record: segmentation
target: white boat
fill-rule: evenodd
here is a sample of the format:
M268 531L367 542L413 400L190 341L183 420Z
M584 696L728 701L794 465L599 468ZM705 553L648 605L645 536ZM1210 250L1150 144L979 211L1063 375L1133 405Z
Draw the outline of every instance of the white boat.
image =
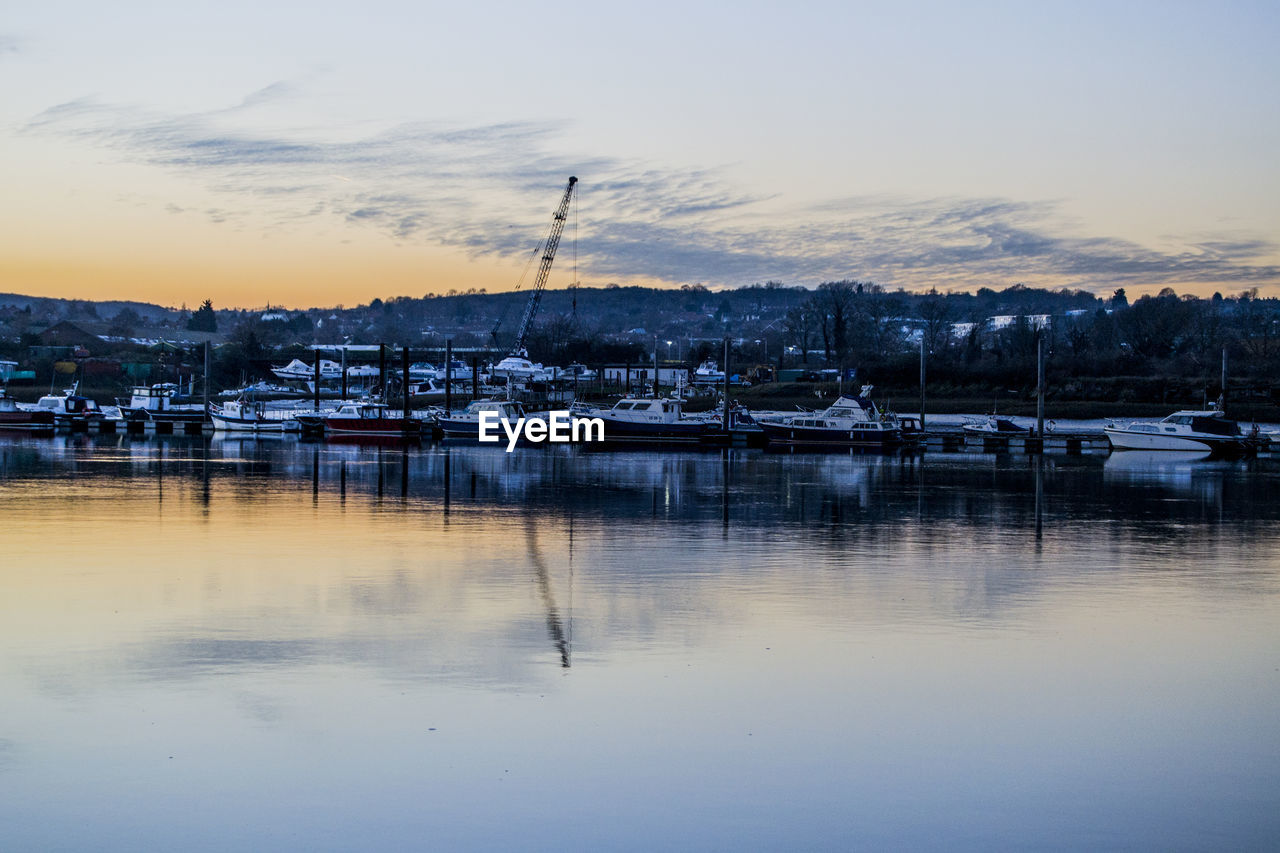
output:
M272 373L282 380L301 381L314 380L315 374L315 367L295 358L287 365L283 367L272 367ZM321 358L320 363L321 380L336 380L342 377L342 368L339 363Z
M301 428L293 416L297 413L293 410L269 410L262 401L234 400L221 405L211 404L209 408L209 415L216 431L233 432L274 433L295 432Z
M604 421L604 438L606 442L699 442L709 438L719 427L718 423L702 417L685 416L683 412L683 400L677 397L625 397L608 409L587 410L585 406L575 409Z
M1132 422L1124 425L1108 424L1103 428L1114 450L1191 451L1206 451L1221 455L1237 455L1247 452L1250 447L1249 440L1241 431L1237 422L1227 418L1223 412L1216 410L1184 410L1175 412L1158 422Z
M572 363L565 368L549 367L552 378L557 381L568 382L583 382L595 380L598 376L597 372L579 363Z
M716 361L708 359L702 362L693 372L691 382L696 385L718 384L723 383L725 376L724 371L720 370Z
M414 363L410 367L410 379L418 382L430 380L435 380L441 383L445 381L446 375L456 382L463 381L471 381L473 374L471 367L462 361L456 359L450 362L435 366L425 362Z
M84 429L91 423L101 420L104 415L94 400L77 394L79 382L75 382L67 389L60 393L42 396L33 407L37 410L53 411L56 424L60 427L75 429Z
M460 411L440 414L436 419L436 424L446 438L466 438L478 440L480 416L485 413L493 413L514 425L522 417L526 415L522 405L517 401L486 399L473 401Z
M509 381L525 382L542 380L546 378L546 371L541 363L532 363L528 358L518 354L514 354L503 359L493 366L490 371L491 375L504 377Z
M158 383L150 386L136 386L132 388L131 396L127 404L120 397L118 407L122 417L128 422L146 422L189 423L204 422L207 418L207 413L202 405L181 405L174 402L179 387L173 383Z
M857 396L841 396L822 413L808 412L789 416L780 421L760 421L759 424L770 444L789 446L835 447L865 447L880 448L901 446L904 442L904 426L895 415L880 412L870 398L873 386L865 385Z
M962 426L963 431L970 434L1007 436L1012 435L1024 435L1030 432L1029 428L1017 425L1010 418L991 415L983 419L969 421Z
M376 365L354 365L346 368L346 374L349 379L367 379L378 378L380 371ZM326 378L323 373L323 362L322 365L322 379Z
M303 432L314 433L323 432L330 436L354 436L418 438L422 432L423 422L413 417L405 419L401 413L381 403L358 402L342 404L336 411L299 413L294 416Z
M433 377L421 381L411 382L408 387L410 398L419 397L447 395L448 387L442 373L439 377ZM468 388L465 382L455 379L452 384L452 393L457 394L460 398L468 394Z

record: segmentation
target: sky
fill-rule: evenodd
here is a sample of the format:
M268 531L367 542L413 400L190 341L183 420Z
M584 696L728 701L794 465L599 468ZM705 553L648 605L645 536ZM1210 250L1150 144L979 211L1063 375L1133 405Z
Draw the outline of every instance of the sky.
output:
M6 183L0 206L0 292L225 307L356 305L376 297L518 287L571 174L579 191L548 286L621 284L735 286L772 280L807 286L847 277L907 289L970 290L1016 284L1142 292L1280 291L1280 3L901 3L815 2L487 3L81 3L52 1L10 7L0 22L0 155Z

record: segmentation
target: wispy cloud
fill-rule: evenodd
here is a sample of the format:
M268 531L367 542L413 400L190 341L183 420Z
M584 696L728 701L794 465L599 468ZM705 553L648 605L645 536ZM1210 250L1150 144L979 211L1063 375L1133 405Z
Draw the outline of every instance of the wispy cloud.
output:
M1211 283L1280 284L1280 267L1264 261L1278 252L1275 241L1239 232L1195 236L1178 252L1161 251L1111 236L1077 236L1061 214L1061 202L970 198L907 199L885 195L844 198L778 212L785 199L757 195L734 188L718 170L675 170L609 157L574 157L557 152L568 128L553 122L507 122L467 127L412 122L347 140L301 132L263 132L258 109L291 98L294 88L281 81L251 94L235 107L211 113L160 114L85 98L51 107L28 121L24 132L71 137L116 151L122 159L178 172L227 197L227 205L205 213L216 222L239 223L251 214L283 228L303 220L327 219L348 228L374 229L391 239L456 246L476 255L524 256L543 231L556 192L570 172L581 176L585 208L578 248L586 276L623 281L640 277L734 285L773 278L800 284L853 276L897 286L972 286L1022 280L1092 287Z

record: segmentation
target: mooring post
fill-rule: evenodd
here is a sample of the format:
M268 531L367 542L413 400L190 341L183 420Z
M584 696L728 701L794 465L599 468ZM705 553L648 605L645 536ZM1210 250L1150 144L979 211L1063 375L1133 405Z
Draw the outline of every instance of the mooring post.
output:
M1037 333L1037 433L1041 440L1042 448L1045 437L1044 413L1045 380L1044 357L1044 345L1043 328Z
M205 341L205 411L209 411L209 341Z
M409 427L410 411L410 351L407 345L402 350L402 395L403 415L404 421L403 428L407 431Z
M630 396L631 392L631 366L628 361L624 366L625 373L625 377L624 381L625 385L625 393Z
M318 412L320 405L321 367L321 359L319 350L315 350L313 353L315 357L313 372L313 391L314 395L313 402L314 410Z
M1222 352L1221 379L1221 390L1218 405L1218 410L1221 411L1225 410L1225 405L1227 393L1227 349L1224 345Z
M386 384L387 377L386 368L386 344L380 342L379 347L379 391L381 402L386 403L388 399Z
M472 401L478 400L479 371L478 373L478 356L473 355L471 360L472 376Z
M345 344L341 348L341 399L346 400L348 393L347 359L346 358L347 350Z
M446 404L445 409L446 415L452 411L452 346L451 339L446 341L445 357L446 365L445 375L446 381L446 396L445 400Z
M658 357L658 342L656 334L655 339L653 355L653 367L654 367L652 388L653 392L653 397L657 398L659 394L658 387L659 372L658 369L659 364Z
M723 361L722 365L723 379L722 427L727 433L730 425L729 381L730 371L729 363L730 351L729 338L726 336L723 341Z
M920 425L921 432L925 429L926 368L926 351L925 330L922 328L920 351Z

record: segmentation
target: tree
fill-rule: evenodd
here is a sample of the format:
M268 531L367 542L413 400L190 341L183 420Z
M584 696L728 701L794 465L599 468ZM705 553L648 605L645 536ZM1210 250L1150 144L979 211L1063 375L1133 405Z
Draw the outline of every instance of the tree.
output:
M844 281L828 282L819 285L816 306L820 312L824 340L828 353L828 361L833 353L836 360L843 368L848 351L848 328L852 312L854 298L863 286L859 282Z
M933 288L919 301L918 312L923 322L923 331L926 347L931 353L946 347L950 339L950 329L954 316L946 300Z
M142 319L133 309L126 307L117 313L113 318L108 330L108 334L113 337L129 338L133 336L137 326L141 324Z
M217 319L210 299L206 299L198 310L193 313L185 326L189 331L217 332Z
M787 339L801 350L803 363L808 364L808 351L817 319L810 304L806 303L801 305L790 308L784 318L784 331Z

